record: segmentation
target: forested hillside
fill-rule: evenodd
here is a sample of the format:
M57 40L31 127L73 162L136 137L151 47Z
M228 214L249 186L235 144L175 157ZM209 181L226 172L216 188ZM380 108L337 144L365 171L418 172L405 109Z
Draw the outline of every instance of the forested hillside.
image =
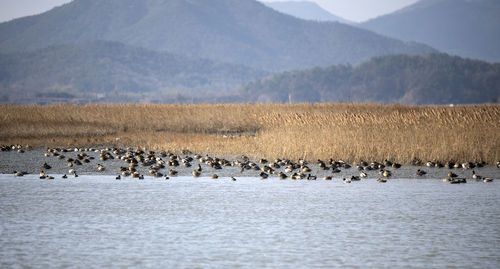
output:
M261 71L238 65L222 63L166 53L161 53L114 42L95 41L76 45L64 45L51 47L33 52L0 55L0 102L23 103L34 103L59 101L68 102L74 99L82 99L86 101L111 102L139 102L143 99L160 102L168 102L183 101L174 99L183 96L197 97L197 101L204 96L212 98L230 95L236 85L266 76L267 72Z
M378 57L356 67L337 65L326 68L316 68L303 71L289 72L276 75L269 78L251 83L242 88L242 92L251 101L266 102L368 102L414 104L466 104L492 102L497 102L500 97L500 64L491 64L481 61L465 59L444 54L434 54L425 56L411 56L403 55Z
M217 61L234 63L272 71L289 70L318 66L327 66L340 63L360 63L376 56L399 53L419 54L436 51L425 45L404 42L382 36L366 30L334 22L317 22L301 20L278 12L254 0L118 0L76 0L72 2L42 14L18 19L0 24L0 52L6 53L38 49L52 45L76 43L99 40L115 41L148 49L211 59Z
M443 52L451 54L494 62L500 62L500 1L496 0L421 0L413 5L396 12L371 20L359 25L362 27L395 38L407 41L413 41L425 43Z

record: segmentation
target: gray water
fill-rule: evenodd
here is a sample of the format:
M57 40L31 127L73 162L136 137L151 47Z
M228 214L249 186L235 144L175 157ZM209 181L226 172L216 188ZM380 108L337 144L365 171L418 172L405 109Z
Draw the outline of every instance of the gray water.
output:
M257 267L280 268L323 268L340 267L363 268L439 268L448 267L471 268L499 268L500 261L500 182L487 183L477 182L454 185L431 179L391 179L388 183L380 184L371 179L344 185L339 178L332 181L298 181L273 179L239 178L234 183L227 178L214 180L206 178L179 177L168 180L149 178L144 180L128 179L117 181L111 176L82 176L68 179L40 180L33 175L20 178L0 174L0 268L33 267L37 268L58 267L221 268L253 268Z

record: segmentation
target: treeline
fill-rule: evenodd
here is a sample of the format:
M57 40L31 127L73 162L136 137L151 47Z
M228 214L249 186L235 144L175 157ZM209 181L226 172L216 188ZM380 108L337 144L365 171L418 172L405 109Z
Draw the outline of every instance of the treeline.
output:
M261 102L278 102L282 103L291 102L370 102L412 104L464 104L494 102L498 102L500 95L500 64L494 64L441 54L431 54L423 56L397 55L393 56L376 57L367 62L355 67L347 65L336 65L326 68L316 68L300 71L281 73L265 79L250 83L241 89L242 94L250 101Z

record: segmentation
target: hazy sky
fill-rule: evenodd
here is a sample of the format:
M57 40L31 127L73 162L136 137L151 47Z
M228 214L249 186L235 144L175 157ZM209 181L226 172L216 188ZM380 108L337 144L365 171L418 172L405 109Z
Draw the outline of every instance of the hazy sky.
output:
M328 11L345 19L357 22L361 22L372 18L392 12L419 1L420 0L308 0L316 3ZM267 2L278 2L287 1L289 0L260 0ZM293 0L297 2L301 0Z
M349 20L358 22L394 11L417 1L419 0L312 0L327 10L334 14ZM72 0L0 0L0 22L7 21L14 18L37 14L41 13L59 5L70 2ZM263 0L268 2L285 1L283 0Z

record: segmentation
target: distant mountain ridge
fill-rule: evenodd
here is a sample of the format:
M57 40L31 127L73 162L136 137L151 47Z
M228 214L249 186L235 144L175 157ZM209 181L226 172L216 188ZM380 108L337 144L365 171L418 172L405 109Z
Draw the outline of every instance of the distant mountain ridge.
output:
M317 4L313 2L305 1L285 1L283 2L262 2L266 5L280 12L291 15L298 18L307 20L326 21L335 21L346 24L353 24L355 23L333 14L324 9Z
M195 96L199 102L213 102L218 97L229 97L236 85L267 76L266 72L238 65L213 62L213 61L152 51L115 42L103 41L93 41L74 45L59 45L31 52L17 53L6 55L0 53L0 103L10 102L19 104L36 103L70 102L81 99L94 102L126 102L137 103L144 99L155 102L182 102L178 97Z
M255 68L275 71L296 69L340 63L358 64L375 56L399 53L423 54L437 51L427 46L414 43L407 43L375 34L369 31L338 23L322 23L300 20L273 10L254 0L141 0L77 0L42 14L18 19L0 24L0 50L4 53L33 50L53 45L72 44L97 40L114 41L148 49L211 59L216 61L247 65Z
M393 13L370 20L359 25L362 27L384 35L403 40L425 43L444 52L461 56L495 62L500 62L500 1L496 0L423 0Z
M395 103L416 105L433 104L470 104L491 102L496 103L500 101L500 64L490 64L486 62L461 58L444 54L433 54L422 56L416 56L400 55L377 57L356 67L337 65L325 68L317 68L300 71L277 74L271 77L252 82L242 88L242 92L250 101L259 102L276 102L285 103L290 101L295 103L306 102L362 102Z

